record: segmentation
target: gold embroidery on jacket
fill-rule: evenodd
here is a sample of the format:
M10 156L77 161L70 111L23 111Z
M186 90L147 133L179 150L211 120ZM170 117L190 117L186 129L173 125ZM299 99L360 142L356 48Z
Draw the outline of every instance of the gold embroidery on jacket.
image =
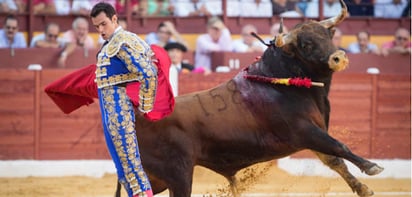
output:
M139 104L139 110L143 112L148 112L152 110L155 99L155 95L157 87L157 69L151 58L154 54L150 47L139 37L135 34L122 30L118 30L108 44L104 46L98 56L98 63L96 71L96 77L95 81L98 87L101 88L127 82L137 81L141 82L139 96L140 99ZM107 72L109 66L125 66L130 73L120 74L109 76ZM116 56L124 61L125 65L110 65L110 58Z

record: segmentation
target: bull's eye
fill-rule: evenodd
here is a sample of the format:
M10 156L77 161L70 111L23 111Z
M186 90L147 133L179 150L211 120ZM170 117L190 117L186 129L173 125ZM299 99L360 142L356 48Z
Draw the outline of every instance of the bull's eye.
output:
M302 42L301 44L301 48L306 51L310 51L308 52L312 51L312 47L313 49L311 42Z

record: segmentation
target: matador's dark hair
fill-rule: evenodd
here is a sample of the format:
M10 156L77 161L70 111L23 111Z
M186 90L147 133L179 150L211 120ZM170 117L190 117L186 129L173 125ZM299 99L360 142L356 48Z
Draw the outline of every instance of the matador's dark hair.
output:
M102 12L104 12L105 13L107 17L111 19L115 14L116 16L116 11L114 7L110 4L105 2L99 2L101 3L97 3L92 9L90 13L90 17L95 17L101 13Z

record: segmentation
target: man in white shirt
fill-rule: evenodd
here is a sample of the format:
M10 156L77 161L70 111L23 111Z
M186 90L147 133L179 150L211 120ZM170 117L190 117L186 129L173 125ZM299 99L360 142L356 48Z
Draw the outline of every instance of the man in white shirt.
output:
M271 1L267 0L240 0L240 7L241 13L240 11L240 16L247 17L272 17L272 5Z
M247 24L242 28L241 35L241 39L235 40L232 44L234 53L235 52L263 52L264 48L263 48L261 43L254 37L249 33L253 32L258 33L256 27L251 24Z
M408 3L407 0L376 0L374 4L374 16L376 17L389 18L399 18L403 15L402 14Z
M67 15L71 13L71 4L70 0L54 0L54 2L56 9L56 14L59 15Z
M12 15L10 15L5 18L4 23L3 29L0 29L0 48L26 48L27 46L26 40L22 32L17 31L19 30L18 21L16 17Z
M340 13L341 9L341 5L340 5L339 1L335 0L324 0L323 3L323 16L327 18L332 17L336 15L336 13ZM319 1L317 0L311 1L313 2L308 3L308 6L305 12L305 16L307 17L311 17L316 18L314 17L319 17Z
M231 42L232 43L230 31L226 27L221 20L217 17L213 17L208 20L207 26L207 33L203 34L198 37L196 42L195 63L195 69L203 69L205 73L209 73L212 71L211 58L211 52L228 51L232 50Z
M174 15L177 16L181 17L192 16L210 16L211 14L207 8L205 4L206 4L204 0L179 0L173 3L173 4L175 8Z
M370 35L368 32L364 31L360 31L357 35L357 42L356 42L349 44L348 48L347 49L349 53L369 53L379 55L380 53L380 51L376 44L370 43Z
M64 39L63 39L59 37L60 29L58 24L54 23L49 23L46 27L45 32L36 36L31 40L30 47L32 48L36 47L41 48L61 48L65 46L65 44Z

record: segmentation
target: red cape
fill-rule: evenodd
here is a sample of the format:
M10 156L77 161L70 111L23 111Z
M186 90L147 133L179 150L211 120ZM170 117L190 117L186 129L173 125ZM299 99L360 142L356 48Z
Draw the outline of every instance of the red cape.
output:
M84 105L88 105L94 102L94 98L98 98L96 82L94 83L96 66L97 65L93 64L77 70L53 82L46 87L45 91L47 94L64 113L68 114ZM174 98L169 81L169 70L171 63L170 59L166 51L162 48L155 45L150 45L155 55L157 60L156 64L158 68L158 84L156 93L156 97L153 109L151 112L145 114L145 118L152 121L160 120L170 114L174 108ZM138 82L133 82L127 84L126 91L129 97L136 107L138 104L138 99L140 83Z

